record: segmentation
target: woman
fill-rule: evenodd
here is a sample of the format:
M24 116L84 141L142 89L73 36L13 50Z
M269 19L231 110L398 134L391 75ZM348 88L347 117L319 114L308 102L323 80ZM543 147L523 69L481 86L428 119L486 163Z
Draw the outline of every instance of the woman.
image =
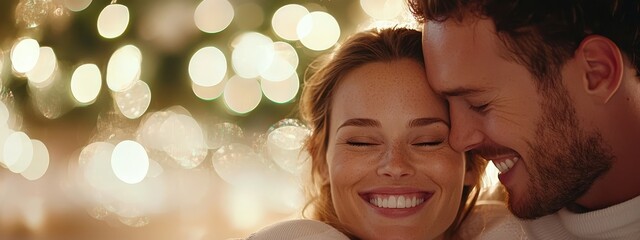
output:
M311 200L306 210L311 213L310 217L333 227L312 227L312 221L297 221L281 223L254 234L253 239L265 239L272 237L283 239L300 237L300 231L312 234L315 239L336 238L336 229L350 238L367 239L441 239L460 238L457 230L474 205L479 193L480 177L486 164L484 160L466 158L448 145L449 115L446 102L432 91L426 79L421 48L421 33L412 29L396 28L362 32L348 38L318 70L306 81L300 103L300 112L304 120L312 127L313 131L305 146L312 158L312 177ZM309 229L325 229L316 231L306 231Z

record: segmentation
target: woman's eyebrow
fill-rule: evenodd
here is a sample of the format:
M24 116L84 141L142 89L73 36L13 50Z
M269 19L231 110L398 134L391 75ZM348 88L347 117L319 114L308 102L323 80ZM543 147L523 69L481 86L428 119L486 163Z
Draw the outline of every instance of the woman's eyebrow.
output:
M448 128L449 127L449 123L444 120L440 118L434 117L430 118L420 118L414 119L410 121L409 122L407 126L410 128L419 127L429 125L440 122L441 123L445 124Z
M353 118L347 120L339 126L336 130L337 132L340 128L348 126L363 127L381 127L381 123L378 121L373 119L363 118Z

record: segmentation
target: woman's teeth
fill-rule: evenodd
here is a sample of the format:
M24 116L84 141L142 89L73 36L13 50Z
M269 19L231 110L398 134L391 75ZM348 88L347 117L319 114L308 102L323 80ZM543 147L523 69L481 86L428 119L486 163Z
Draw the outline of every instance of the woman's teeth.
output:
M388 195L386 196L379 196L370 198L369 202L374 205L381 208L409 208L414 207L424 202L424 198L398 195Z

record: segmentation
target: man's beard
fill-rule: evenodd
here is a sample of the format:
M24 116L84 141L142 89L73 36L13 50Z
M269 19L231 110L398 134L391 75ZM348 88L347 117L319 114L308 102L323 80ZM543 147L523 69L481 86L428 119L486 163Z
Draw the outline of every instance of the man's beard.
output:
M543 115L537 126L535 138L532 142L529 142L530 148L527 170L531 176L524 194L517 198L510 194L509 207L514 215L520 218L533 219L554 213L574 202L588 190L594 181L611 167L614 156L606 146L602 137L599 132L588 132L580 128L573 106L566 90L562 87L555 90L547 89L543 95L544 99L542 105Z

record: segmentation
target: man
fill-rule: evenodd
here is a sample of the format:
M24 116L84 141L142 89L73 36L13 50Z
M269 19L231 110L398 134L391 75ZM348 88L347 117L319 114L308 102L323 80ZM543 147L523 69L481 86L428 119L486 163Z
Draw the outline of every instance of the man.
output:
M640 239L640 0L526 0L516 1L494 0L410 0L411 11L423 23L423 47L428 78L434 90L449 99L451 119L450 143L457 151L465 151L493 162L500 171L499 178L507 190L509 208L513 214L523 219L529 234L538 239Z

